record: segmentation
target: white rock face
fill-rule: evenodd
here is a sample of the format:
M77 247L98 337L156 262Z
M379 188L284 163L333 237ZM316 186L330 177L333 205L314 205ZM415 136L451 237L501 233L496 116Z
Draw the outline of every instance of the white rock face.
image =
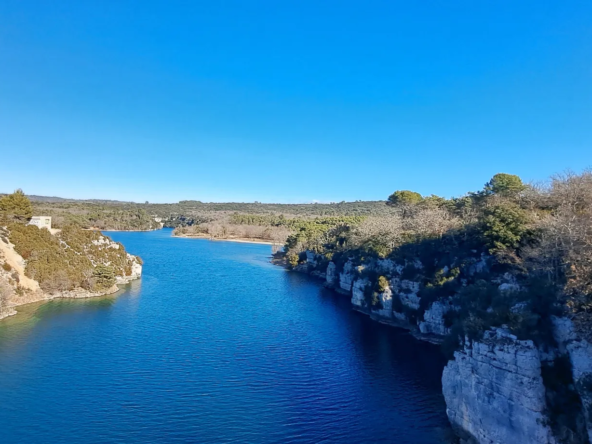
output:
M310 251L306 251L306 261L308 265L309 263L312 267L316 267L317 265L316 255L315 253Z
M352 297L351 301L353 305L362 308L366 307L366 302L364 294L364 291L368 283L368 279L356 279L353 285L352 292Z
M127 253L127 259L131 264L131 274L128 276L116 276L116 284L124 284L128 283L133 280L141 278L142 272L142 265L138 262L137 257Z
M541 364L539 352L532 341L520 341L506 330L497 328L486 332L482 340L474 343L455 353L455 359L447 364L442 377L443 391L447 406L447 415L458 434L471 436L480 444L555 444L556 442L548 425L548 421L544 413L546 407L544 386L541 374Z
M587 341L577 336L574 326L570 319L564 318L553 317L554 335L560 350L568 354L572 368L572 374L576 390L580 396L582 402L588 435L589 440L592 441L592 345Z
M355 279L354 268L352 261L348 261L344 266L343 271L339 275L339 285L341 289L348 292L352 291L352 286Z
M435 301L424 314L424 321L420 322L419 325L420 332L424 334L433 334L442 336L446 336L451 330L445 326L444 315L454 308L448 301Z
M336 282L338 277L336 271L336 266L333 262L329 262L326 272L326 282L330 287L334 286Z
M388 286L384 292L377 294L382 304L383 308L378 310L372 310L373 313L379 316L387 318L392 318L393 314L392 305L392 290Z
M420 298L418 297L419 287L419 283L414 281L406 280L402 280L398 286L398 295L403 305L415 310L419 309L420 305Z
M378 258L376 262L376 269L379 273L394 274L400 274L404 268L402 265L398 265L389 259L382 259Z

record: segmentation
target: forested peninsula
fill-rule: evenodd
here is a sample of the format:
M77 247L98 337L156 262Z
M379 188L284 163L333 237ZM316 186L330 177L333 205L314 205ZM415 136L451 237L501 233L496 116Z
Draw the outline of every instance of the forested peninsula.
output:
M83 298L103 295L118 292L118 284L124 284L141 276L142 270L142 259L127 253L123 245L115 242L96 231L84 229L76 224L69 224L60 229L39 228L28 223L33 215L34 207L22 191L18 190L12 194L0 197L0 319L16 313L15 306L61 297L72 298Z

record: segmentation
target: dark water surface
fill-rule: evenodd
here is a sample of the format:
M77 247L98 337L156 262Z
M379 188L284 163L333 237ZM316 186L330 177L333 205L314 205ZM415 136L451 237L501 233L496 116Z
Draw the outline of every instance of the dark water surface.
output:
M123 243L130 252L141 255L145 262L144 277L115 296L83 300L63 300L23 307L18 315L0 322L0 443L14 443L316 443L343 442L441 443L448 426L439 382L444 363L437 348L415 340L404 332L379 324L350 309L348 298L323 289L315 279L268 264L270 246L171 238L169 229L146 233L108 233L114 239Z

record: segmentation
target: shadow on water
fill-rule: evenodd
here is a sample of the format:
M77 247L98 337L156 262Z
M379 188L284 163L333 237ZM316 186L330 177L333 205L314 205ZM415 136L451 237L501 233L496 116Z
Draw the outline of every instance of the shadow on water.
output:
M406 372L408 376L412 375L429 384L431 388L441 389L441 374L447 361L437 345L416 339L407 330L375 321L367 315L352 308L350 297L329 289L322 287L322 280L305 274L295 273L286 271L291 285L296 287L312 285L320 286L318 296L334 306L338 310L342 312L342 316L348 319L348 326L346 330L351 336L352 342L369 363L381 362L388 366L390 370Z

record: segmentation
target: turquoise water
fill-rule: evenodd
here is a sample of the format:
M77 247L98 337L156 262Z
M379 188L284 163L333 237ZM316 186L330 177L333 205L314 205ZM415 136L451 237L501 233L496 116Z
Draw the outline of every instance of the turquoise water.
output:
M17 316L0 321L0 441L4 443L318 443L343 442L441 443L448 427L439 381L444 363L436 347L417 341L402 331L372 321L351 309L348 298L322 288L317 280L269 264L270 246L171 238L170 230L142 233L107 233L145 261L144 276L117 295L85 300L61 300L24 307Z

